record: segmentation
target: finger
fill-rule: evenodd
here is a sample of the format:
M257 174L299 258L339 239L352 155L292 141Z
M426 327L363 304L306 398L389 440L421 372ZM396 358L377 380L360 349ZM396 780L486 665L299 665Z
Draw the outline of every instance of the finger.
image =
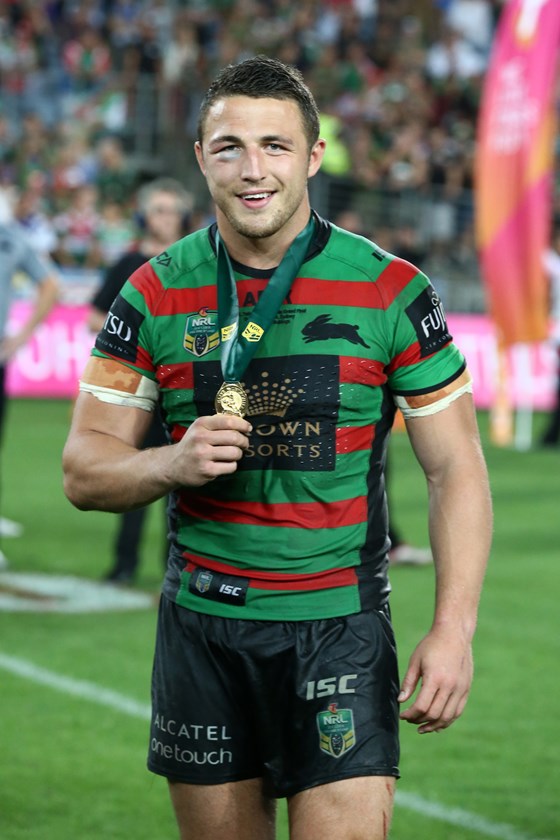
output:
M413 704L407 709L400 714L400 718L410 723L425 723L428 719L428 714L436 693L437 688L424 682L420 691Z
M398 696L398 701L402 703L409 699L414 692L420 678L420 668L413 659L411 661L402 683L401 690Z
M224 447L235 447L245 450L249 445L249 440L246 435L238 431L222 430L215 430L206 435L205 442L214 448Z
M248 435L252 430L251 424L243 418L236 415L224 414L219 413L214 415L208 415L198 419L194 423L199 423L209 430L226 430L237 431L244 435Z
M212 450L211 460L216 462L239 461L243 456L244 452L243 448L236 446L220 445L222 446L213 446L213 452Z
M436 710L435 706L431 711L433 712L432 720L419 728L420 734L436 731L440 731L449 727L462 713L465 707L469 693L461 693L453 692L447 697L447 701L442 709L436 715Z

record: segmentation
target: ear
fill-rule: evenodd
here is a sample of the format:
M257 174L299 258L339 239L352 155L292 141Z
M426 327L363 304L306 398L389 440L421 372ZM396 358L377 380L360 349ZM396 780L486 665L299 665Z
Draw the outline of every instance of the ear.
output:
M312 148L309 161L308 170L308 177L311 177L315 175L319 169L321 165L325 151L326 145L326 141L320 137Z
M203 175L206 176L202 146L200 141L196 141L194 145L194 149L196 158L199 166Z

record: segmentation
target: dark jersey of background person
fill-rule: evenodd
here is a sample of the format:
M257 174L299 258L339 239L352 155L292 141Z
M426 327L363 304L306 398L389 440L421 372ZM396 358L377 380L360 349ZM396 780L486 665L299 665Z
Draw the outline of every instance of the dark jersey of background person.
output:
M151 258L137 249L124 254L114 265L108 268L102 284L91 301L91 305L102 312L108 313L115 299L120 292L124 284L135 271ZM160 412L157 408L143 445L145 448L166 445L168 441L164 429Z

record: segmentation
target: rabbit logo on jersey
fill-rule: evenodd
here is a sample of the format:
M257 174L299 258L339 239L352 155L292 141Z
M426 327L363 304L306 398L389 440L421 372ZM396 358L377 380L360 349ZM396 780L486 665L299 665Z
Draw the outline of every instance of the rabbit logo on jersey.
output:
M329 704L328 711L323 711L317 714L317 723L319 734L319 743L321 751L335 758L339 758L353 747L356 742L353 714L351 709L338 709L337 703Z
M219 346L219 333L217 317L217 311L202 307L198 312L189 314L187 318L183 344L185 349L197 357L204 356Z

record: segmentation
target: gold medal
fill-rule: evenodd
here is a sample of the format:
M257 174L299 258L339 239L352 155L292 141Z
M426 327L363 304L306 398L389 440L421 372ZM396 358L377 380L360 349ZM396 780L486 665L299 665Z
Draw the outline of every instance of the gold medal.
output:
M215 408L217 413L229 414L244 417L248 409L248 399L245 391L240 382L224 382L221 386L215 398Z

